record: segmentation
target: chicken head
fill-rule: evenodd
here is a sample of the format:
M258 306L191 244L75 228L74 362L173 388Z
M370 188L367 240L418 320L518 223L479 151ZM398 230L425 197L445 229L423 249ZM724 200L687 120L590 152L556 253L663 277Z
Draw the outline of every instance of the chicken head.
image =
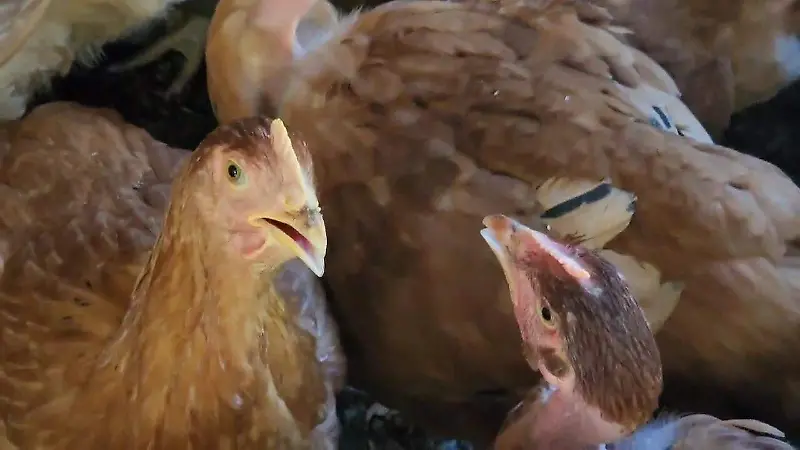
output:
M594 252L580 246L560 242L502 215L484 218L485 229L481 233L500 262L509 285L514 311L522 337L526 356L531 366L539 370L551 389L545 400L541 398L520 418L531 424L528 435L535 448L568 447L572 444L576 448L613 441L646 422L656 408L662 385L662 373L658 347L643 312L632 296L626 284L614 266ZM513 422L498 438L496 448L511 448L511 442L520 439Z
M197 152L192 161L189 173L204 170L203 178L210 178L213 182L208 184L207 207L200 210L224 219L232 233L224 238L237 250L252 258L262 255L270 259L268 265L274 268L295 257L300 258L318 277L323 274L327 240L322 215L313 185L310 161L301 151L297 153L282 122L278 119L271 123L269 136L253 136L245 130L266 130L247 122L261 120L254 118L234 123L227 132L213 135L206 139L207 145ZM253 141L270 138L273 152L265 153ZM306 160L302 165L297 155ZM292 251L278 251L281 247ZM212 152L203 149L217 149Z

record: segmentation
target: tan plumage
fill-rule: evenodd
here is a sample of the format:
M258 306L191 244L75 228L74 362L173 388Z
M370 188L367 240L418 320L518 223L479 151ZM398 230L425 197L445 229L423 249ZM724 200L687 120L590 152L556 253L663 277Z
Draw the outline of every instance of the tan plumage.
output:
M752 420L722 420L712 416L700 414L681 416L665 414L661 416L626 439L607 448L611 450L773 450L795 450L793 446L785 440L785 436L783 432L767 424Z
M631 30L630 41L666 68L676 80L686 103L717 138L726 127L732 114L752 104L766 100L800 76L800 42L797 38L800 28L793 22L791 11L800 7L797 0L602 0L611 6L616 19Z
M663 110L664 103L681 104L670 90L674 83L651 59L617 39L607 13L590 1L548 0L451 1L398 1L343 19L318 47L311 46L294 61L278 61L283 50L266 47L247 61L292 70L292 84L286 89L266 93L279 108L282 119L305 138L315 159L331 242L327 278L343 331L352 343L349 360L354 382L376 393L385 404L409 410L421 421L466 425L466 434L496 422L535 381L518 350L520 346L501 273L475 234L484 215L504 212L528 224L538 217L534 189L550 178L609 182L637 197L636 214L628 227L606 247L650 265L660 272L658 283L671 282L684 286L678 305L659 333L666 380L749 393L740 398L756 413L765 414L784 401L796 405L800 390L787 390L800 376L800 367L793 355L800 338L795 331L800 314L800 288L786 246L800 231L800 191L781 171L761 160L709 143L707 133L687 129L698 141L675 135L687 132L665 124L663 114L671 125L696 123L685 107ZM209 89L220 113L223 88L246 99L258 94L233 78L243 73L234 65L219 62L208 53ZM233 36L211 32L209 45ZM279 10L279 0L265 0L261 8ZM231 109L222 121L253 112ZM262 34L292 32L285 29L261 29ZM695 403L699 397L685 396L682 402Z
M55 102L38 108L23 120L0 128L0 370L0 435L20 449L130 449L310 448L334 448L338 432L333 393L342 386L344 371L336 329L327 312L321 288L312 273L299 261L284 262L298 255L319 272L326 238L308 173L310 166L295 138L291 142L280 124L251 119L213 132L193 154L159 144L141 130L124 123L116 113ZM310 243L307 252L286 240L276 226L252 227L268 219L305 235ZM242 187L231 185L222 175L226 162L235 162L244 174ZM254 255L246 260L238 250Z
M101 45L118 38L150 20L166 12L170 6L183 0L7 0L0 3L0 120L11 120L22 116L32 95L38 90L47 86L53 76L66 74L74 61L92 65L99 59Z
M208 70L209 85L215 87L215 94L211 100L217 118L233 119L246 111L273 110L275 105L262 105L265 99L261 94L266 87L279 93L286 85L283 69L286 60L290 60L295 52L302 53L317 40L338 23L339 16L333 5L324 0L302 0L281 6L278 15L269 8L261 9L262 0L239 0L235 2L225 1L219 2L209 26L209 38L206 44L206 58L216 62L218 68L230 66L231 70ZM295 26L283 34L286 21L296 21ZM267 59L262 52L267 48L278 53Z

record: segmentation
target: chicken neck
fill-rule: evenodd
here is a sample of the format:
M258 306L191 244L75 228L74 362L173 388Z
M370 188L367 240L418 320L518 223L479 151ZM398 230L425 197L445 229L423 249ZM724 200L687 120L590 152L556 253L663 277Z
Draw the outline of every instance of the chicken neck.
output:
M273 29L284 38L286 42L292 42L295 36L297 27L302 17L306 15L319 0L259 0L254 12L256 25L263 29Z
M177 442L195 442L202 433L219 438L234 431L224 418L236 418L238 427L244 426L261 411L265 414L276 409L266 404L277 397L273 374L267 364L267 340L275 347L281 346L277 339L292 339L292 331L286 329L284 317L288 315L279 296L272 291L269 275L280 266L261 259L257 262L247 260L230 250L223 233L204 223L199 214L192 214L193 202L183 202L181 214L168 214L163 231L133 292L130 307L116 336L101 358L100 365L93 375L92 384L105 383L109 388L108 405L96 405L100 413L120 415L129 425L132 439L143 447L157 443L155 448L167 448L168 437L159 436L170 431ZM269 417L270 426L278 427L280 422L293 420L284 405L285 418ZM122 439L115 435L108 440Z
M542 389L535 402L519 406L521 410L511 413L514 417L500 433L494 445L494 450L508 450L516 448L528 448L538 450L596 450L603 447L598 445L598 433L596 420L590 407L577 397L562 392L551 386Z
M301 21L306 25L305 30L314 29L310 22L323 29L336 22L336 11L324 0L258 0L252 19L255 26L259 31L260 48L268 50L268 58L261 60L263 73L267 74L259 87L266 96L269 102L266 113L273 114L278 110L283 94L289 83L295 60L303 56L307 42L299 42L298 31ZM316 40L316 33L312 32L306 40Z

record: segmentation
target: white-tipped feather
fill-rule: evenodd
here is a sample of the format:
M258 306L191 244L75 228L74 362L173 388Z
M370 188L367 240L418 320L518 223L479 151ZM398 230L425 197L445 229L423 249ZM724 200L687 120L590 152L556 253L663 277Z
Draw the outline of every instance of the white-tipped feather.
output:
M588 248L597 250L601 249L628 226L633 216L636 197L632 193L616 188L608 181L573 180L564 178L552 178L545 181L537 190L537 201L543 209L542 220L548 227L550 232L558 237L572 237ZM633 294L644 311L651 328L654 333L662 327L676 307L684 286L677 282L662 283L660 272L652 265L629 256L609 250L603 250L599 253L616 266L628 283Z
M585 193L597 187L606 181L573 180L571 179L554 177L546 180L539 187L536 194L538 202L547 210L577 196Z
M778 429L760 421L749 419L733 419L724 421L725 424L752 431L763 434L771 435L778 438L785 438L785 433L784 433Z
M661 274L654 266L645 262L639 261L632 257L609 250L602 250L598 252L606 259L616 266L627 282L631 291L643 310L653 332L660 330L675 308L679 300L684 287L684 283L674 282L661 283Z
M561 237L576 236L585 247L593 249L603 248L606 244L628 226L633 215L635 198L633 194L614 187L606 181L573 180L562 178L551 178L543 183L537 190L537 200L545 210L542 219L547 226ZM585 201L573 209L553 217L548 217L547 213L564 204L592 192L603 194L600 198L586 197ZM597 189L604 187L611 188L604 193Z
M667 132L691 138L699 142L713 144L712 138L691 111L676 97L653 87L649 84L643 83L635 88L631 88L618 84L617 86L624 94L641 115L648 118L652 125Z

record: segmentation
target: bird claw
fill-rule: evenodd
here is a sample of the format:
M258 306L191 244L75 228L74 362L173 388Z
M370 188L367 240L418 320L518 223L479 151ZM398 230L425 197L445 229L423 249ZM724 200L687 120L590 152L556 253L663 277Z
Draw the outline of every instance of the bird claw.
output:
M204 56L206 37L210 20L206 17L192 14L181 26L156 42L129 60L109 67L110 72L118 73L132 70L146 65L155 61L171 50L180 52L184 56L185 61L180 71L164 94L168 97L180 93L200 68Z

